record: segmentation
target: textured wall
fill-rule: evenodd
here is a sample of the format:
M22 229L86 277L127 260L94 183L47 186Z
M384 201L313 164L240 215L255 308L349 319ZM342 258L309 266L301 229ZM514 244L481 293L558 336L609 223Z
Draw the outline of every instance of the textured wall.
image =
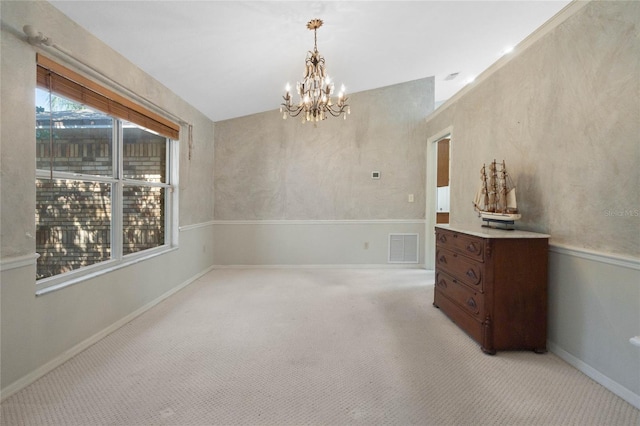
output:
M505 159L518 188L518 203L524 218L517 227L551 234L551 243L567 247L550 249L549 294L549 339L552 350L635 405L640 407L640 389L638 348L629 345L629 337L640 334L638 289L640 265L640 57L640 3L594 1L583 6L567 19L484 80L480 80L471 90L445 105L427 121L427 133L433 136L452 126L451 193L451 218L454 223L479 223L471 204L477 185L481 163Z
M640 2L592 2L463 96L427 122L429 136L452 124L451 222L478 222L471 205L478 181L481 164L495 159L505 160L518 188L518 201L523 217L519 227L551 234L551 242L637 257L640 253L640 108L640 41L638 34Z
M2 21L1 45L0 190L1 320L1 386L3 390L15 383L27 383L32 374L40 373L75 346L170 291L209 267L212 262L212 227L193 228L181 233L179 249L39 297L35 295L35 264L12 263L16 259L27 258L35 254L35 119L36 49L25 41L22 26L29 24L84 61L100 69L102 73L194 125L194 141L190 160L184 133L180 153L180 225L188 225L209 222L213 219L213 123L196 110L56 10L46 1L0 1L0 14Z
M34 252L35 225L34 217L35 205L35 110L34 99L36 76L35 57L36 49L28 44L22 31L23 25L29 24L53 39L55 43L79 56L82 61L100 69L103 74L159 105L166 106L173 114L194 125L194 141L190 160L184 129L182 134L180 168L180 202L181 208L180 225L188 225L210 221L213 217L213 196L202 196L213 193L212 171L213 165L213 124L206 117L116 53L105 48L104 44L45 2L2 2L2 57L1 88L2 110L0 132L1 211L0 248L2 258L24 255Z
M433 110L434 78L430 77L410 82L350 95L351 114L346 120L331 118L315 126L292 118L285 120L275 111L215 123L215 220L268 220L272 219L303 220L423 219L425 215L425 147L424 118ZM371 180L373 170L381 172L381 180ZM408 203L408 194L414 194L414 203Z

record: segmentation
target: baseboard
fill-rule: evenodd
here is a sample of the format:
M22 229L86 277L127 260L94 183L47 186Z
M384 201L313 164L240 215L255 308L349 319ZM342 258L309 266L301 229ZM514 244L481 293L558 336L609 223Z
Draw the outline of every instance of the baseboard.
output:
M0 402L4 400L53 370L108 335L150 309L195 281L215 268L211 265L210 267L192 277L150 302L128 315L122 318L106 328L81 342L35 370L19 379L0 391Z
M211 269L426 269L425 264L320 264L298 265L272 265L267 264L263 265L214 265Z
M569 364L609 390L635 407L640 409L640 396L618 383L612 380L592 367L561 348L556 344L550 341L547 341L549 351L553 353Z

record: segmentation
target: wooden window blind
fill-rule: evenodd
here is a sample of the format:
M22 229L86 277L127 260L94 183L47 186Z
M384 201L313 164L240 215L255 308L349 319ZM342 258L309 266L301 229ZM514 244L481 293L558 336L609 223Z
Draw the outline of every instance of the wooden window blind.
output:
M180 126L141 106L81 75L39 54L37 54L37 85L65 97L114 116L135 123L148 129L175 140L179 139Z

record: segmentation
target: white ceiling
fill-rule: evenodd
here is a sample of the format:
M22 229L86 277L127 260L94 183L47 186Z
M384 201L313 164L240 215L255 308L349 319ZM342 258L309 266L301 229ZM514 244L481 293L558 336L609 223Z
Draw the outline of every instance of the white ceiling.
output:
M353 93L435 75L435 102L447 100L468 82L501 57L506 47L516 45L568 4L569 0L541 1L201 1L110 1L93 0L75 1L53 0L54 6L215 121L278 109L286 82L293 84L301 78L307 50L313 49L313 32L306 28L306 23L313 18L324 19L324 24L318 31L318 49L325 57L327 69L338 86L344 82L348 93ZM446 76L458 72L454 80L444 81Z

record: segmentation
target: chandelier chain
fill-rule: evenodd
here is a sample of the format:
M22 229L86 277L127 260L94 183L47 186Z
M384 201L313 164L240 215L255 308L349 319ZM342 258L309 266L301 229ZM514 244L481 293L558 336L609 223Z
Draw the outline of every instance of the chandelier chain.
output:
M317 49L317 28L314 28L314 50L315 52L319 51Z

